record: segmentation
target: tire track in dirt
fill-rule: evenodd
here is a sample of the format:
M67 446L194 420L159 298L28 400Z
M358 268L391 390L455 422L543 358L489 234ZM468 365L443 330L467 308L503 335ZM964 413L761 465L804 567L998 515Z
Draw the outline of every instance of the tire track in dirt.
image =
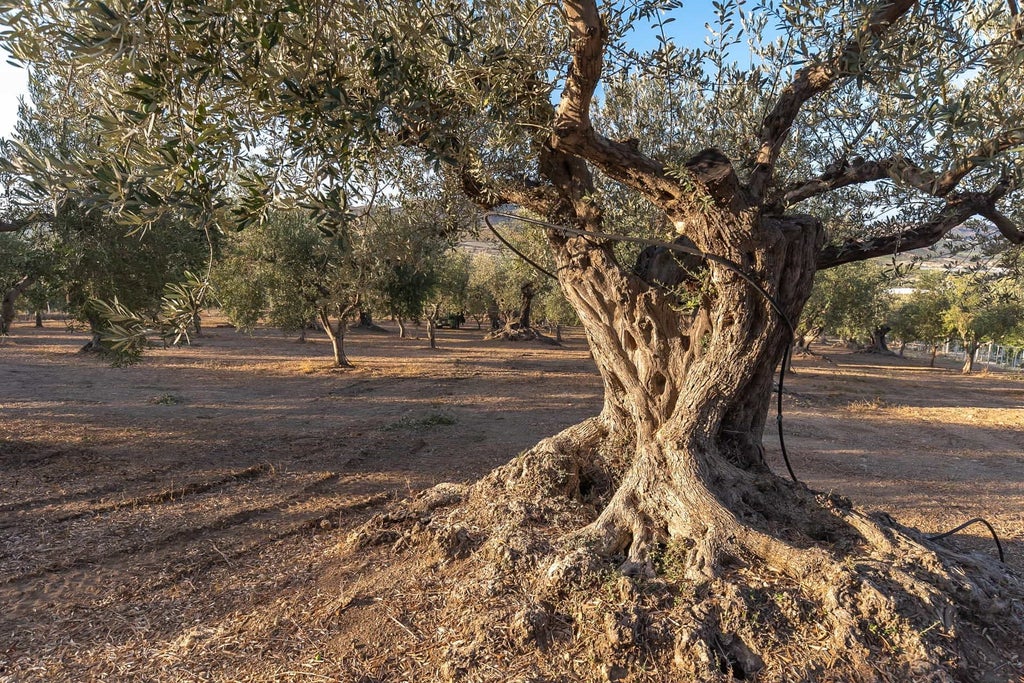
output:
M59 560L0 581L0 603L8 607L1 622L23 618L40 608L63 602L84 607L104 593L108 594L134 579L143 578L150 590L162 590L202 573L217 565L228 564L278 541L306 532L350 526L344 516L382 506L394 497L391 490L365 492L367 476L359 473L320 472L297 486L291 485L281 490L255 492L257 496L270 497L270 502L259 503L245 495L240 502L244 507L209 521L134 542L104 547L100 557L90 547L85 554ZM97 517L147 506L170 504L193 507L198 501L179 498L177 488L108 506L96 514L96 524L108 523ZM253 480L267 473L269 466L259 465L235 473L243 476L227 477L186 487L191 494L210 493L223 486ZM169 560L181 566L167 574ZM71 515L64 520L79 519L84 515ZM355 489L345 493L342 488Z
M135 507L166 502L192 495L203 493L260 477L271 471L271 467L266 464L259 464L236 472L232 472L222 478L210 481L198 481L152 493L119 500L115 502L104 502L100 500L92 500L95 504L84 510L43 519L46 523L56 524L96 515L128 507ZM0 506L0 512L11 512L27 510L59 503L64 504L87 501L98 492L94 489L74 496L63 496L29 500ZM125 490L125 482L121 482L102 488L98 493L108 493ZM6 523L0 523L0 528L11 525Z

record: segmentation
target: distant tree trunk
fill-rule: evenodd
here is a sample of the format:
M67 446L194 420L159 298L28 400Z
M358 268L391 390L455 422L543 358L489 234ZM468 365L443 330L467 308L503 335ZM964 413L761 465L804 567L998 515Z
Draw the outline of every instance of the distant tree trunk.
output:
M556 341L560 343L563 341L562 336L562 327L560 323L555 323L555 337Z
M899 348L898 355L901 358L905 357L904 356L905 349L907 345L907 342L901 339Z
M510 311L505 315L506 322L504 326L489 333L485 338L489 340L498 339L508 341L539 341L551 344L558 344L556 340L543 334L532 326L531 316L532 304L536 291L532 282L526 282L521 287L521 297L520 306L517 312Z
M519 329L523 330L531 328L531 318L532 302L535 295L535 288L532 282L526 282L521 287L521 305L517 324Z
M434 304L427 316L427 334L429 342L429 347L432 349L436 349L436 333L435 333L439 308L439 304Z
M475 313L470 315L477 324L477 330L482 330L482 323L484 316L477 313Z
M347 317L355 309L356 305L350 305L343 308L338 307L338 316L336 324L331 322L329 308L323 308L318 311L318 316L322 326L331 341L335 366L348 368L353 367L347 358L344 347L344 339L347 328Z
M935 366L936 359L939 346L938 344L931 344L931 353L930 358L929 367L934 368Z
M399 338L403 339L407 338L406 328L404 319L400 316L396 318L399 330Z
M871 334L871 343L868 349L869 352L888 354L893 354L888 347L886 340L886 335L891 331L891 327L883 324L872 329Z
M43 328L43 318L41 310L35 310L35 328Z
M0 335L8 335L16 314L16 308L15 304L19 296L35 282L36 277L29 275L24 277L16 283L5 293L0 306Z
M966 343L965 352L965 358L962 370L962 374L970 374L974 368L977 352L980 346L980 343L976 341L971 341Z

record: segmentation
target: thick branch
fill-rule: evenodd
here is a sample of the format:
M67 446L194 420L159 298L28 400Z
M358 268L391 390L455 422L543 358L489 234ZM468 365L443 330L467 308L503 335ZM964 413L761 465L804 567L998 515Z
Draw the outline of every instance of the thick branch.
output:
M594 0L566 0L563 6L572 42L572 58L566 77L566 84L556 111L551 146L554 150L582 157L616 180L642 193L662 208L671 209L671 205L689 197L677 179L671 177L662 163L641 153L636 140L615 141L598 134L593 130L590 117L590 108L601 73L607 31Z
M569 28L573 54L566 78L566 83L555 116L555 128L560 137L588 131L591 127L590 108L594 93L600 78L603 62L604 42L607 36L607 29L601 18L596 2L592 0L567 0L563 4L563 10Z
M930 221L912 226L893 235L882 236L862 241L848 240L841 245L828 245L818 254L817 265L819 270L853 262L861 261L881 256L888 256L934 245L953 229L971 217L991 210L995 198L992 193L969 193L951 199ZM1004 188L999 188L996 193L1004 192Z
M506 204L514 204L528 209L541 216L551 216L555 213L562 199L556 190L549 185L533 183L527 179L520 181L485 181L463 167L459 172L462 188L469 200L484 210L492 210Z
M992 222L1004 237L1013 244L1024 244L1024 231L1022 231L1006 216L997 210L994 205L992 206L983 208L977 213Z
M937 193L939 180L934 172L924 169L901 157L895 157L876 161L868 161L858 158L837 164L829 168L821 175L789 186L769 203L776 209L781 210L805 200L843 187L886 179L897 180L924 193L944 197L948 192Z
M761 198L770 183L775 164L788 136L792 125L804 104L812 98L831 88L854 73L865 55L865 48L878 41L892 25L916 4L915 0L881 0L863 23L859 32L845 44L844 48L825 60L820 60L799 70L792 81L783 89L777 102L762 124L759 149L754 158L755 165L750 177L749 188L755 198Z
M924 193L937 197L947 197L968 174L986 160L1019 145L1024 145L1024 131L1005 131L980 144L977 149L952 168L940 174L921 167L902 157L896 157L874 161L868 161L858 158L836 164L817 177L796 183L787 187L769 203L775 210L781 210L812 197L847 186L886 179L897 180Z
M50 215L35 215L24 218L9 220L0 219L0 233L18 232L37 223L50 222L54 221L54 216Z

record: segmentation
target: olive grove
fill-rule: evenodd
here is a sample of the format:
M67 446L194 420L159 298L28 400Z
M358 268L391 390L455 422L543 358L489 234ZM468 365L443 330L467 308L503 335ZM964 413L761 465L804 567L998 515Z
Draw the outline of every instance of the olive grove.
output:
M4 3L5 45L25 63L56 61L92 73L101 105L94 115L116 155L63 160L91 178L90 190L131 222L153 221L170 207L204 209L231 200L241 225L256 223L275 205L305 206L334 234L343 234L381 150L421 160L425 170L458 180L465 194L484 210L513 204L549 225L543 230L561 287L584 327L606 393L600 414L542 441L475 485L441 486L370 524L353 542L356 549L391 541L397 563L419 553L441 553L463 592L437 612L436 647L445 650L450 680L503 680L486 662L527 662L539 681L573 676L610 680L828 680L988 680L1009 663L1024 631L1021 579L984 557L956 553L881 515L867 516L838 496L821 495L774 473L766 464L764 436L776 370L819 270L932 245L972 216L1013 243L1024 239L1009 207L1020 202L1024 180L1024 30L1015 3L867 0L719 3L705 44L677 43L669 19L688 15L678 2L525 1L223 0L212 2ZM628 258L609 233L642 234L689 250L670 278ZM590 632L586 601L610 570L621 576L618 605ZM61 193L61 165L52 160L51 182L36 184L41 193ZM633 46L636 31L660 37L649 51ZM566 648L585 653L582 668L555 655ZM675 606L664 619L647 616L659 599ZM822 628L821 648L803 647ZM775 615L761 626L749 614Z

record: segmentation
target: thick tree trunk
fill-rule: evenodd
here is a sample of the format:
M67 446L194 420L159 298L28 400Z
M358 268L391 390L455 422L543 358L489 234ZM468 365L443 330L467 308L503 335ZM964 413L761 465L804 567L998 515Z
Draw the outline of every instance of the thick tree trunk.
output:
M29 275L24 277L12 286L4 295L0 307L0 336L8 335L12 324L16 316L16 301L37 279L33 276Z
M519 329L527 329L531 327L531 320L532 302L535 295L535 289L532 282L525 282L521 288L521 303L518 321L517 322Z
M770 501L755 494L752 481L773 478L763 460L761 442L772 386L773 372L791 340L790 330L764 297L743 278L723 265L712 263L703 274L711 284L698 311L682 311L673 296L618 268L609 252L589 249L584 257L567 248L556 254L565 294L577 310L591 342L591 349L612 401L623 407L616 414L630 423L613 425L613 432L634 434L632 455L609 504L584 533L606 554L627 556L626 570L652 573L652 551L661 544L684 538L695 545L690 569L695 575L710 572L731 541L761 537L751 527L737 528L737 519L761 519L766 527L776 523ZM751 226L723 217L706 223L707 234L692 233L695 242L708 252L724 249L715 241L724 231L744 232L746 252L718 254L739 263L777 301L791 321L797 318L810 293L816 253L822 238L821 226L809 219L765 220Z
M488 334L485 339L494 340L494 339L510 341L538 341L549 344L558 345L558 341L543 334L532 326L531 316L532 310L532 302L536 293L533 283L527 282L521 286L521 303L518 313L510 312L505 315L506 324ZM492 326L496 319L492 318Z
M40 310L35 311L35 328L43 328L43 318L41 309Z
M871 329L871 343L866 352L875 353L892 354L892 352L888 347L886 339L887 334L891 331L891 327L887 325L881 325Z
M438 304L434 304L432 310L428 313L427 320L427 333L430 349L436 349L436 333L437 317L439 308Z

